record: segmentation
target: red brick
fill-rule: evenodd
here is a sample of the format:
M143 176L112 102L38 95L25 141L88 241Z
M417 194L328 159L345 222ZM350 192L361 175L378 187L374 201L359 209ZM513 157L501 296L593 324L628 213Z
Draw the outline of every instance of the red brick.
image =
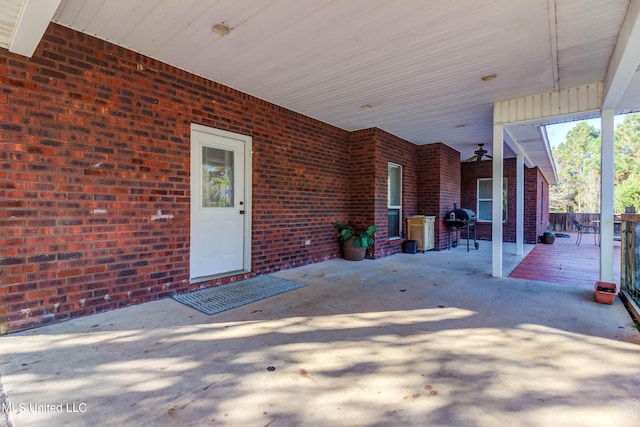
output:
M34 300L43 299L54 296L56 295L56 291L52 289L53 290L40 290L31 292L27 292L26 297L27 300Z
M83 273L86 274L91 274L96 273L105 272L108 270L106 265L98 265L100 266L96 266L84 268Z
M59 278L64 278L68 277L75 276L82 274L82 269L70 269L66 270L62 270L58 271L56 276Z
M418 146L418 181L420 185L418 192L418 214L435 216L434 233L436 251L446 249L448 244L448 231L444 223L444 217L452 209L454 204L460 205L461 187L461 169L459 152L441 143Z

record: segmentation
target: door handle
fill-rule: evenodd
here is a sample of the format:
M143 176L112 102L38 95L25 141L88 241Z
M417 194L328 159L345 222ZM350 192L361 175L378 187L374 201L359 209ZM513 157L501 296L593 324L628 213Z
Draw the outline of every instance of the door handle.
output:
M239 213L241 214L245 214L245 210L240 210Z

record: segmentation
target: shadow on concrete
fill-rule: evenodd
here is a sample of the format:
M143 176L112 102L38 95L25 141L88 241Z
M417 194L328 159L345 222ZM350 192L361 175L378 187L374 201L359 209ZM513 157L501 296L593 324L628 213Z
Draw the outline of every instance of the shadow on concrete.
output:
M453 251L448 253L404 254L358 263L336 260L276 273L281 277L306 283L310 286L210 317L168 299L0 337L0 366L10 419L18 425L159 425L324 426L331 425L386 426L390 425L521 426L597 425L636 426L640 421L640 357L640 335L619 300L612 307L594 303L592 294L585 289L521 280L491 278L482 254ZM61 413L41 405L63 404Z

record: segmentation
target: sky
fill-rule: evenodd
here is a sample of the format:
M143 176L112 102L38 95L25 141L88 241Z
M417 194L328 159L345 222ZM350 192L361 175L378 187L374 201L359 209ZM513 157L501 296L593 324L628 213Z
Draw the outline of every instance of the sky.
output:
M565 138L567 134L579 121L577 122L570 122L551 125L546 126L547 133L551 147L554 148L562 142ZM587 120L586 121L588 124L594 127L599 131L601 127L601 122L600 118L593 119ZM614 129L620 123L624 120L625 115L618 115L614 117Z

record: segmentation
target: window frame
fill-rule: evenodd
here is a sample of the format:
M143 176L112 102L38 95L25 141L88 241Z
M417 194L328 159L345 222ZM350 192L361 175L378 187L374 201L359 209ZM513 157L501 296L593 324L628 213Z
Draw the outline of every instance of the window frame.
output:
M493 195L492 193L490 198L485 197L483 198L480 197L480 185L481 181L489 181L489 188L491 188L491 193L493 190L493 178L477 178L476 201L476 210L477 222L484 223L491 223L492 219L481 218L480 202L485 202L483 203L489 202L492 207ZM508 194L508 181L507 177L503 177L503 195L502 218L502 222L505 223L507 222ZM491 216L492 214L492 208L491 210Z
M399 164L391 162L388 162L388 173L387 203L387 216L388 214L387 230L388 240L396 240L402 238L402 203L403 197L402 190L403 166ZM392 168L398 170L398 176L396 192L400 203L399 205L391 204L391 194L392 196L391 187L392 184L391 179L391 173ZM392 211L397 211L397 218L398 235L390 235L389 223Z

